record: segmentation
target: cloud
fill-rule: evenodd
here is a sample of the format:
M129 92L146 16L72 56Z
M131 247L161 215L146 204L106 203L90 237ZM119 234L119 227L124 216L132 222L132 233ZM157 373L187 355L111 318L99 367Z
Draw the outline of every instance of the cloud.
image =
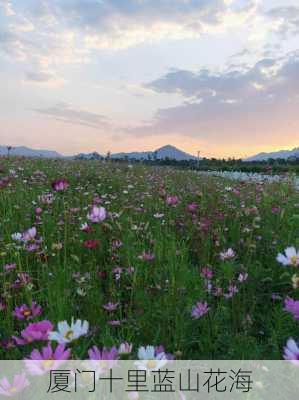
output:
M138 137L175 134L180 136L197 138L207 145L224 146L236 144L250 146L254 143L268 143L276 139L281 142L285 139L285 145L289 145L290 135L299 140L299 123L297 118L299 102L299 53L293 52L283 59L263 59L245 70L229 70L216 73L206 69L197 72L183 70L173 71L158 79L145 85L159 93L179 93L185 97L185 101L179 106L160 109L150 122L126 130L132 135Z
M74 109L69 105L65 103L60 103L52 107L46 108L38 108L34 109L34 111L41 114L59 121L76 125L81 125L96 129L108 129L110 126L108 121L106 117L100 114L94 113L89 111Z
M283 37L285 37L289 34L290 35L299 35L299 7L293 6L287 7L279 7L273 8L266 13L266 16L270 18L275 27L275 31Z

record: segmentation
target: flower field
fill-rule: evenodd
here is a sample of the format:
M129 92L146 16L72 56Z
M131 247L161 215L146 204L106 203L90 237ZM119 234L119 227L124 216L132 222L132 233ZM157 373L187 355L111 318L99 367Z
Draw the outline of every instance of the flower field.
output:
M169 168L121 165L111 162L46 160L3 158L0 165L0 359L111 359L122 358L157 359L158 364L167 358L186 359L299 359L299 252L299 196L291 185L283 182L261 183L234 181Z

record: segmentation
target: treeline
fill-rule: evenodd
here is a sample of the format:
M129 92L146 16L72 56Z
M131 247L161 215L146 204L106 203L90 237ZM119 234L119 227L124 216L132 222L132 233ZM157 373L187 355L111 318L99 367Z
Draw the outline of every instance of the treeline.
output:
M164 159L145 159L141 160L133 159L110 159L114 162L135 164L136 163L140 163L148 165L171 166L181 168L200 170L227 171L235 171L272 174L294 173L299 174L299 159L270 159L266 161L244 161L240 159L219 159L213 158L209 159L205 158L198 160L180 160L182 161L166 158Z

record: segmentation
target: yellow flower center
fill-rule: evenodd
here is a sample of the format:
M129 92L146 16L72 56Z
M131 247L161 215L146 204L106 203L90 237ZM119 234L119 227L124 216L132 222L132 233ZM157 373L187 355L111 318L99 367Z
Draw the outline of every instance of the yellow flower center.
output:
M25 310L23 313L24 316L27 317L31 315L31 311L29 310Z
M53 366L54 362L53 360L44 360L42 364L43 364L44 368L47 369L51 368Z
M295 266L297 265L298 261L298 257L296 256L292 256L291 259L291 264Z
M64 338L68 340L72 340L74 333L72 330L68 330L64 335Z
M147 367L150 369L152 369L156 368L157 364L156 360L149 360L147 363Z
M18 389L16 388L18 387L12 386L9 390L10 393L16 393Z

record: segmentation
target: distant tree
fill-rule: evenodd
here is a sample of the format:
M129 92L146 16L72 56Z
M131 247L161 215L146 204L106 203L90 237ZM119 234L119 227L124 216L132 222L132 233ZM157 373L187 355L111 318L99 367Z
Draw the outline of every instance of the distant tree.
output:
M109 150L106 155L106 159L108 162L111 158L111 153Z
M9 158L10 154L11 149L12 151L12 146L7 146L7 155Z

